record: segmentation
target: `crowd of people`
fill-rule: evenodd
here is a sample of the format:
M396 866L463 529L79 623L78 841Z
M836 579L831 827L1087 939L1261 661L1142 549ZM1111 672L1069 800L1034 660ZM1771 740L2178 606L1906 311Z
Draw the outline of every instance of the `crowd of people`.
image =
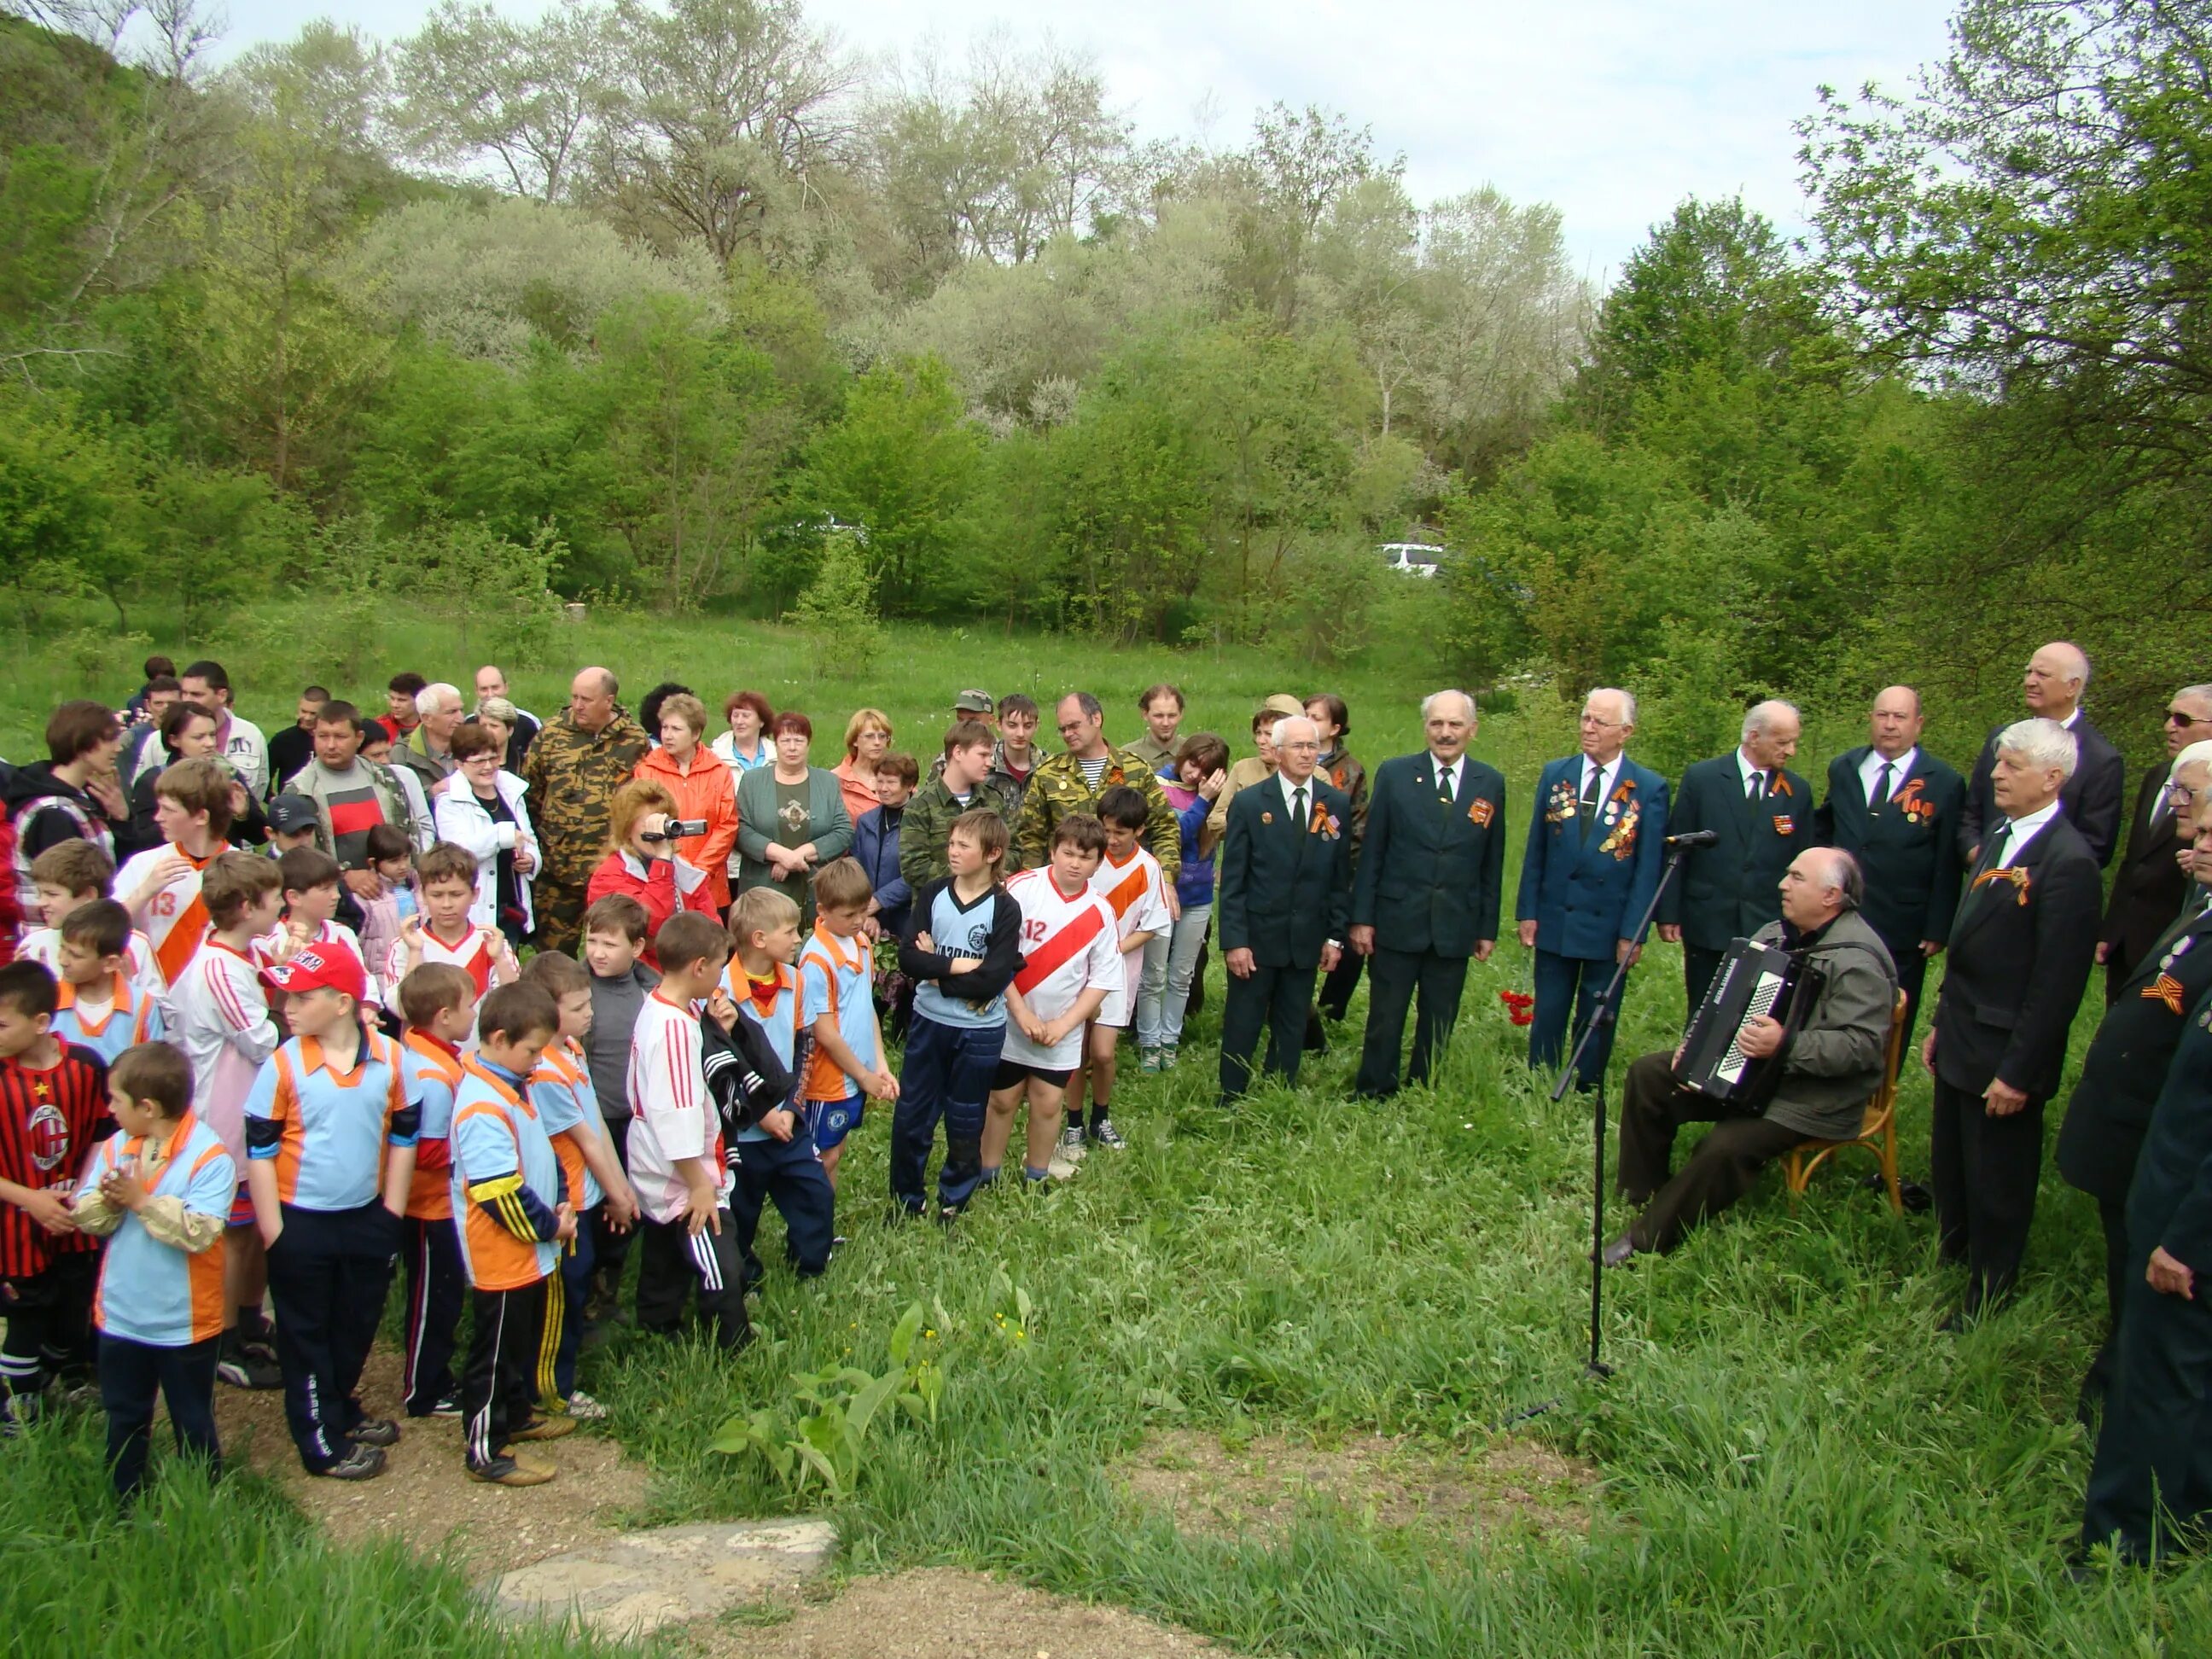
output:
M1118 744L1096 696L1062 696L1050 754L1031 698L960 690L933 753L905 752L883 710L853 712L834 767L813 764L813 722L746 689L724 698L720 733L691 687L656 685L630 714L611 671L586 667L552 719L518 708L496 666L458 686L398 674L377 714L310 685L273 737L237 713L222 665L155 660L125 708L72 700L47 722L47 758L6 772L0 934L0 1425L20 1429L59 1388L98 1386L119 1492L138 1489L157 1393L183 1449L215 1462L214 1388L279 1388L303 1466L338 1480L374 1478L402 1428L362 1405L359 1380L397 1267L405 1282L404 1413L461 1417L469 1473L504 1486L554 1478L538 1446L604 1411L575 1382L585 1336L616 1308L636 1237L635 1323L744 1346L763 1209L777 1206L793 1273L823 1273L837 1245L838 1161L873 1106L887 1111L893 1211L949 1224L1002 1173L1025 1107L1018 1181L1043 1185L1125 1144L1113 1121L1120 1066L1173 1070L1213 951L1224 959L1218 1097L1232 1108L1265 1073L1290 1081L1370 981L1354 1092L1376 1103L1435 1074L1468 973L1498 945L1509 815L1505 778L1474 756L1476 700L1443 690L1422 704L1425 747L1366 770L1348 751L1352 711L1334 694L1265 698L1242 759L1218 733L1183 732L1183 695L1163 683L1137 698L1140 735ZM2060 1172L2096 1199L2106 1233L2109 1332L2083 1391L2104 1412L2082 1538L2145 1558L2212 1515L2212 1316L2193 1291L2212 1249L2212 685L2183 688L2130 811L2120 755L2082 714L2087 659L2061 641L2030 659L2021 718L1991 732L1966 777L1924 750L1918 694L1888 687L1820 791L1791 769L1802 722L1784 701L1752 708L1735 749L1669 779L1628 757L1637 702L1614 687L1586 697L1577 753L1543 767L1529 808L1514 916L1534 980L1528 1059L1552 1069L1577 1042L1583 1087L1605 1075L1613 1028L1587 1029L1602 986L1640 956L1645 918L1683 952L1686 1022L1737 939L1774 945L1817 969L1802 1018L1752 1018L1734 1041L1778 1079L1756 1110L1685 1085L1677 1049L1628 1066L1617 1184L1641 1212L1600 1255L1608 1268L1671 1249L1795 1148L1849 1140L1919 1018L1929 962L1948 958L1918 1055L1935 1080L1929 1176L1942 1256L1964 1269L1954 1329L1997 1314L2019 1279L2075 1008L2099 963L2108 1002L2057 1137ZM1677 1171L1678 1130L1713 1124Z

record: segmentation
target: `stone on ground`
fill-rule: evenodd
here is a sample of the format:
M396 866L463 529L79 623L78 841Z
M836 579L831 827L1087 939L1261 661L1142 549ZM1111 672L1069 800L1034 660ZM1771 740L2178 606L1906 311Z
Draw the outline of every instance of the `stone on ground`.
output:
M706 1523L617 1534L592 1547L548 1558L501 1574L488 1588L496 1611L508 1620L569 1619L610 1638L635 1637L667 1625L714 1615L736 1603L795 1587L826 1567L834 1552L836 1533L828 1522L816 1518Z

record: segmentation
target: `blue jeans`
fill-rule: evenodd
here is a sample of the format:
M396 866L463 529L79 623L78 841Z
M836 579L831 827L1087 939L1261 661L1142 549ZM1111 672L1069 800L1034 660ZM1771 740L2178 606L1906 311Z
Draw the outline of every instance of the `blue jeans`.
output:
M1158 1043L1170 1048L1178 1045L1191 994L1194 970L1207 940L1211 904L1186 902L1170 934L1165 985L1162 996Z
M1569 1011L1573 1008L1573 1040L1577 1042L1617 964L1612 958L1586 959L1564 957L1539 948L1535 951L1534 971L1534 1019L1529 1029L1529 1064L1540 1069L1557 1067L1569 1049ZM1585 1052L1576 1081L1583 1089L1594 1088L1607 1066L1617 1027L1609 1022Z
M908 1032L891 1134L890 1182L894 1199L907 1210L918 1212L926 1206L926 1167L941 1117L945 1125L946 1156L939 1177L939 1204L957 1210L970 1199L980 1179L980 1142L991 1082L1000 1056L1004 1026L968 1029L943 1024L917 1012Z
M812 1140L800 1123L788 1143L770 1139L737 1140L730 1207L737 1243L749 1282L761 1272L754 1244L764 1203L773 1200L787 1227L787 1257L802 1278L820 1273L827 1265L835 1236L835 1193Z

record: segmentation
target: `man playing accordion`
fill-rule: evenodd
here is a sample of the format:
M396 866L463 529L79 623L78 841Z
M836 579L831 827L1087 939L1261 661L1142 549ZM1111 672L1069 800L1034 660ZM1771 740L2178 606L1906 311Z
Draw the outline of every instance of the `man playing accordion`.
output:
M1628 1201L1645 1206L1638 1219L1604 1250L1606 1265L1619 1266L1636 1253L1670 1251L1689 1229L1748 1193L1765 1164L1806 1139L1849 1139L1859 1132L1864 1104L1880 1080L1896 987L1896 971L1887 947L1859 913L1864 886L1856 861L1838 848L1815 848L1799 854L1780 878L1782 919L1759 929L1753 941L1800 954L1822 975L1809 1012L1794 1031L1763 1015L1744 1024L1736 1043L1756 1063L1778 1057L1782 1073L1762 1115L1679 1085L1673 1072L1677 1052L1646 1054L1627 1069L1616 1188ZM1679 1175L1668 1175L1673 1142L1680 1126L1698 1120L1715 1122Z

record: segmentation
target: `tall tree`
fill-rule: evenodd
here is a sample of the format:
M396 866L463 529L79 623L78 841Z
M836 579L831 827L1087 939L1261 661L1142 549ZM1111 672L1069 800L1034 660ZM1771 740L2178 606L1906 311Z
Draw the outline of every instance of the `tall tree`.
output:
M548 203L562 199L581 154L618 102L617 73L612 13L586 0L562 0L532 25L503 17L489 3L441 0L417 33L402 43L398 55L399 125L415 155L463 178L489 176L512 192Z

